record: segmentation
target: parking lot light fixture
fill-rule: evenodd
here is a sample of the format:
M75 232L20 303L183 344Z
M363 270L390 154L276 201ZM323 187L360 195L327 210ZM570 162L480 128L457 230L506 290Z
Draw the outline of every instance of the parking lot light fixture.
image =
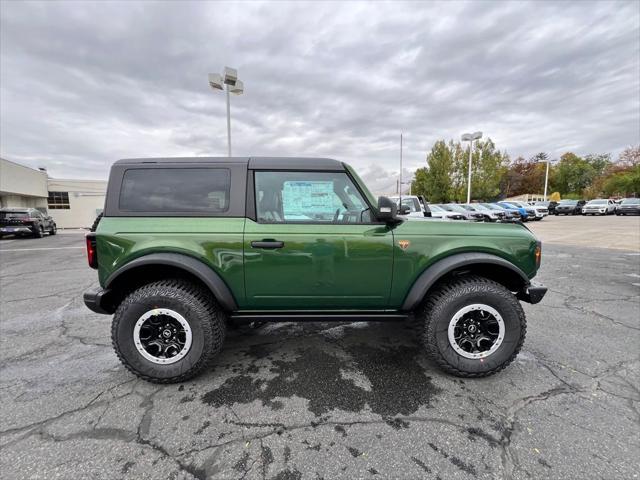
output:
M478 131L472 134L470 133L466 133L461 136L461 141L469 141L470 149L469 155L468 174L467 203L468 205L471 201L471 177L472 159L473 141L482 138L482 132Z
M244 93L244 85L242 81L238 79L238 74L236 69L228 67L225 67L222 75L215 73L210 73L208 77L211 88L215 90L226 90L226 103L228 156L232 157L231 142L230 104L230 92L236 95L240 95Z

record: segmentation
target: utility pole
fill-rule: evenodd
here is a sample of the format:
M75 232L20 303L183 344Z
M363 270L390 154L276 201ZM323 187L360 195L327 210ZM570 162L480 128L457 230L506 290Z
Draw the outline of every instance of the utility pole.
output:
M400 137L400 163L399 184L399 208L403 207L402 206L402 171L403 149L403 135L401 132Z

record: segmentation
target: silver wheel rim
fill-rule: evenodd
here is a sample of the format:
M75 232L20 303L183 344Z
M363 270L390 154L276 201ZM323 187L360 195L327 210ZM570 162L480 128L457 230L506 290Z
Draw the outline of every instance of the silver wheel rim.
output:
M471 359L483 359L494 353L500 346L504 340L505 332L504 320L497 310L485 304L471 304L459 310L450 320L448 328L448 339L451 346L459 355Z
M165 365L177 362L186 356L190 349L192 342L192 332L188 323L184 317L174 310L163 308L156 308L145 313L136 322L133 333L134 343L138 351L144 358L153 363Z

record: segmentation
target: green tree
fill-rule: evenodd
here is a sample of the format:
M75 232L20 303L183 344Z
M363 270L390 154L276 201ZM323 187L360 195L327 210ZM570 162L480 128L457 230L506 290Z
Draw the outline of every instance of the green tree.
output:
M472 195L473 199L482 200L493 200L499 196L501 183L508 170L509 157L506 153L502 153L495 148L495 145L490 138L483 142L478 142L473 152L472 183Z
M433 146L427 157L427 161L428 169L425 173L423 182L425 190L425 197L431 202L435 203L444 202L448 202L451 197L451 172L453 165L451 156L451 152L444 140L439 140Z
M595 165L572 153L569 152L562 155L560 161L555 169L555 175L553 187L563 195L570 194L579 194L592 183L597 174L596 168L600 168L600 164L596 162Z

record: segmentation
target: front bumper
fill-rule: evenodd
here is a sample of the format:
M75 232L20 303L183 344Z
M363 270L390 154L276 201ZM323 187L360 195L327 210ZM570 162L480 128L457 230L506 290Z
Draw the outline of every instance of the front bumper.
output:
M85 305L91 310L96 313L109 315L114 313L115 310L109 299L111 292L112 291L99 288L96 289L85 291L83 297Z
M539 284L532 283L517 294L517 298L522 301L533 304L539 303L543 298L547 292L547 288Z

